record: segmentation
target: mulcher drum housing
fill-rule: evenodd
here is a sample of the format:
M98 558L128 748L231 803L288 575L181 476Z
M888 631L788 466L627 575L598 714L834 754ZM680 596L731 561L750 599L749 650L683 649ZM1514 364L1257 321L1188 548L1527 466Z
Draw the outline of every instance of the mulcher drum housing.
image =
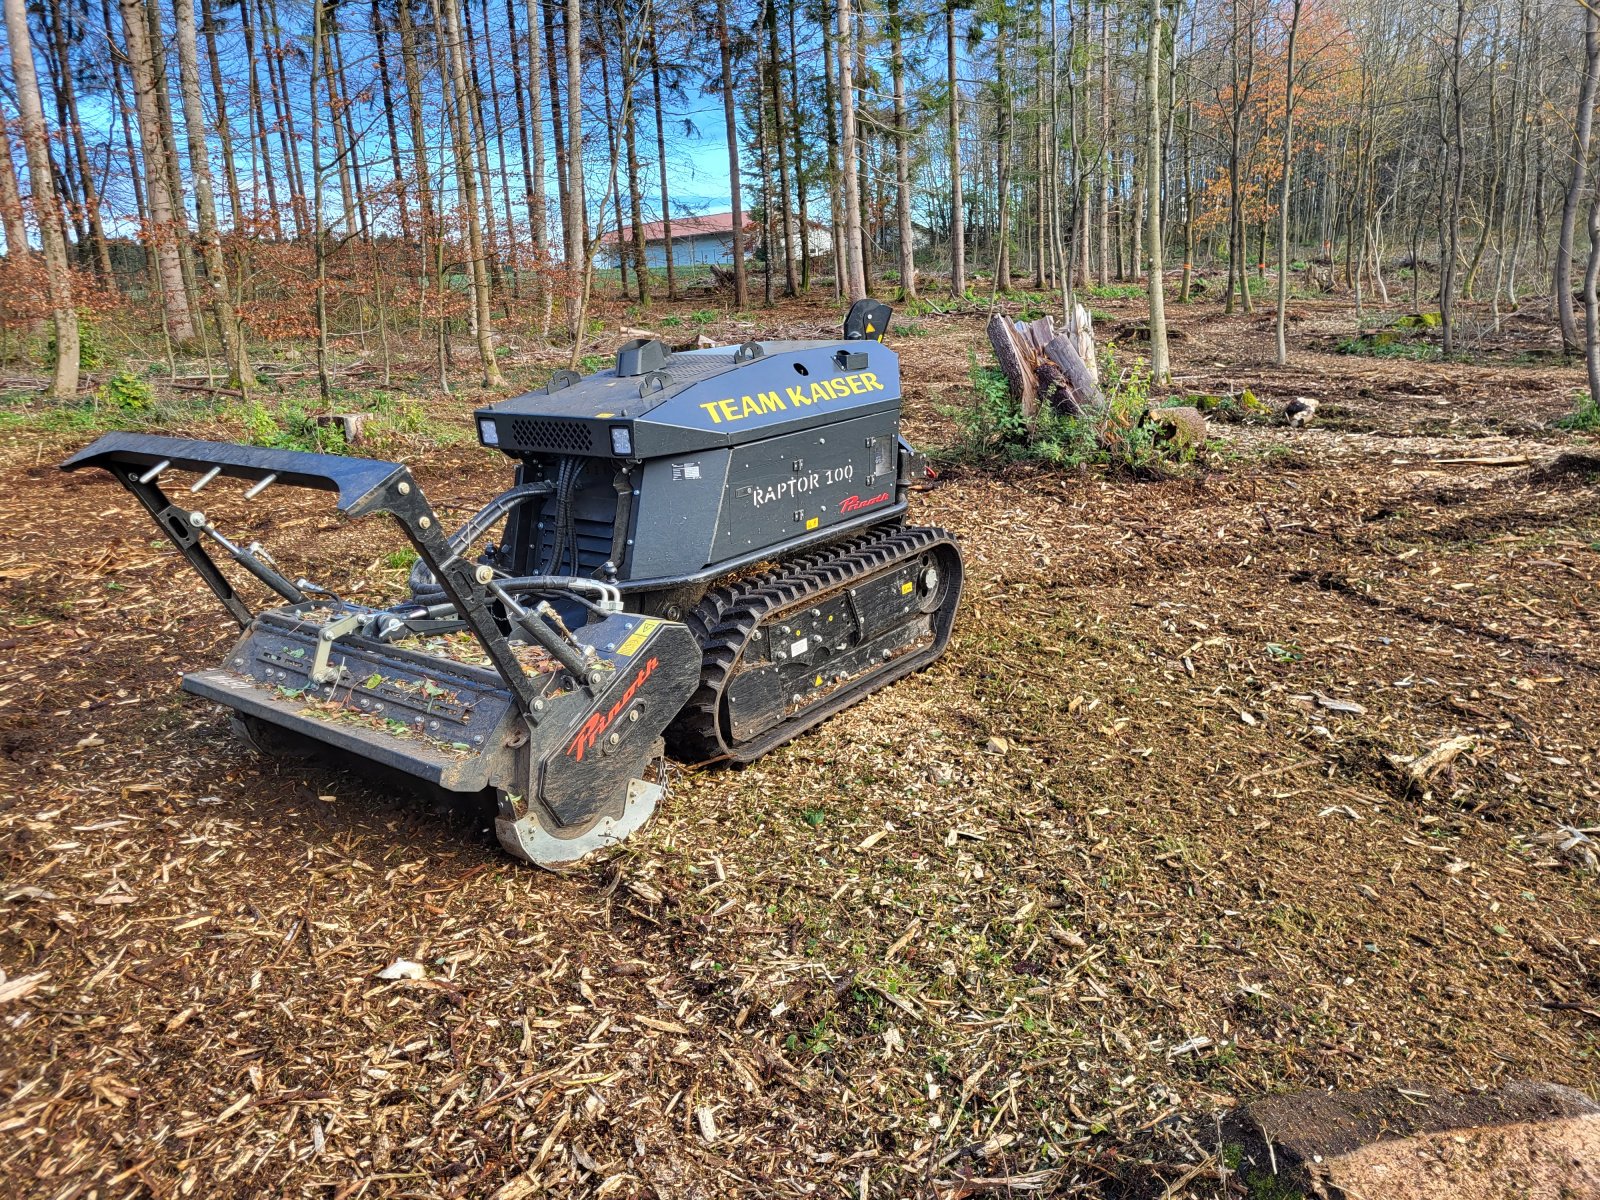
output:
M512 855L545 866L563 866L624 837L647 818L662 794L649 769L666 744L688 763L752 759L941 654L948 640L961 585L961 559L948 533L904 524L910 490L925 485L926 467L899 435L901 396L897 356L877 340L889 310L869 301L852 308L842 340L757 343L674 353L655 340L630 342L612 368L585 378L558 371L547 387L475 412L479 440L515 461L515 483L449 537L408 468L397 463L125 433L106 435L62 465L106 468L138 499L246 631L221 665L184 676L183 688L232 709L238 732L265 753L333 750L386 765L452 792L495 791L499 839ZM269 504L274 486L331 490L342 515L390 514L417 552L410 597L379 609L347 602L306 579L288 579L261 545L234 543L195 504L219 476L252 481L246 499ZM254 614L216 564L220 554L278 594L283 604Z

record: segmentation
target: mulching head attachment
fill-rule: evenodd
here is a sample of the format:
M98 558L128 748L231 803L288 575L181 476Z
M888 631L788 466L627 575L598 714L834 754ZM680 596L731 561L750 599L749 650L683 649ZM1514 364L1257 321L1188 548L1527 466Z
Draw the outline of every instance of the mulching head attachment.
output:
M684 705L700 678L700 647L683 624L624 612L614 588L592 578L516 577L468 557L467 539L447 537L409 469L398 463L115 432L63 462L63 469L103 468L130 490L245 631L222 664L185 675L183 688L233 710L238 730L259 747L296 741L393 768L453 792L496 792L498 840L515 857L550 868L567 865L626 836L650 815L663 789L647 778L666 726ZM246 481L245 497L256 501L271 488L293 486L333 491L338 512L352 518L386 512L399 526L431 576L430 600L376 608L350 603L306 579L289 579L260 544L240 545L218 529L195 504L219 478ZM232 562L283 598L283 604L254 613L219 568L218 557ZM549 601L585 606L598 618L573 632Z

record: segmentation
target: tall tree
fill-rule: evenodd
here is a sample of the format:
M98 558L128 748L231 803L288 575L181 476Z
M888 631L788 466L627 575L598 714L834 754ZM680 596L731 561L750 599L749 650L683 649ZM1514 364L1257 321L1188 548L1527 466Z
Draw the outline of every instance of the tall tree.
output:
M1585 192L1597 87L1600 83L1600 4L1584 3L1584 62L1573 129L1572 163L1562 208L1554 265L1554 293L1563 348L1569 354L1577 354L1582 346L1578 335L1573 296L1573 277L1574 237L1578 212Z
M1277 276L1277 299L1275 319L1275 361L1280 365L1287 364L1286 324L1289 262L1289 208L1293 155L1296 55L1302 0L1292 0L1291 18L1288 34L1285 86L1285 125L1282 154L1279 205L1279 234Z
M910 131L906 98L906 68L903 45L904 36L900 0L888 0L888 22L891 45L891 67L893 94L896 185L896 211L899 247L900 294L903 300L910 301L917 297L914 233L912 216Z
M65 400L76 395L80 370L79 329L59 203L54 187L48 140L29 31L25 0L4 0L4 11L22 138L26 151L32 207L41 236L49 300L55 336L55 364L49 394Z
M947 107L947 150L950 178L950 226L951 292L956 299L964 299L966 292L965 262L966 248L960 141L961 125L956 23L956 0L945 0Z
M565 26L566 86L568 210L565 244L568 278L571 333L575 347L583 337L580 325L588 263L587 226L582 138L582 103L581 0L565 0Z
M786 129L782 86L783 76L777 28L776 0L766 0L765 10L769 57L767 73L773 119L773 141L775 145L779 184L778 192L779 218L782 228L785 275L785 295L794 296L798 291L795 252L794 210L789 199L791 186L788 153L788 135Z
M741 190L738 134L734 85L733 56L728 17L728 0L716 0L717 33L721 73L721 84L729 162L729 189L730 193L735 306L741 310L748 305L748 290L744 250L744 214Z
M234 231L241 232L244 228L244 216L231 127L222 75L221 60L218 52L216 19L212 9L212 0L201 0L200 12L206 41L208 70L212 92L215 123L224 170L224 177Z
M157 77L151 53L148 20L143 0L120 0L130 72L134 88L150 212L150 226L144 231L147 242L154 246L168 335L181 344L193 340L195 333L178 250L178 237L187 231L179 222L168 183L168 153L165 141L170 126L163 123L158 98Z
M69 20L58 1L47 6L59 75L59 108L64 119L62 133L64 140L68 141L76 161L82 196L83 213L88 224L88 236L96 267L103 278L109 279L112 273L109 245L102 218L102 207L93 164L88 151L80 118L75 77L71 56L72 35L69 29Z
M7 255L20 260L31 254L18 179L13 156L13 146L7 121L0 110L0 223L4 229Z
M656 23L656 8L652 6L648 38L660 192L660 208L662 219L662 237L667 295L670 301L678 298L668 177L669 169L665 134L665 111Z
M447 95L458 185L460 189L471 276L475 319L474 328L484 388L503 388L506 383L495 355L491 319L491 287L479 207L479 179L474 160L469 109L471 95L458 0L441 0L437 14L440 18L440 34L445 43L448 80Z
M858 169L858 141L852 61L852 24L849 0L838 0L838 40L840 115L840 151L842 163L842 201L844 209L845 295L853 302L867 296L864 257L862 251L861 191Z
M228 370L230 386L247 389L253 381L242 328L236 318L222 250L201 101L194 0L173 0L180 74L180 89L185 128L189 144L191 181L195 198L200 248L210 294L211 305Z
M1146 87L1148 135L1145 171L1149 266L1147 288L1149 302L1150 366L1154 382L1165 383L1170 377L1164 297L1162 199L1163 161L1160 96L1161 54L1163 39L1162 0L1149 0L1150 23ZM1294 0L1297 13L1301 0Z

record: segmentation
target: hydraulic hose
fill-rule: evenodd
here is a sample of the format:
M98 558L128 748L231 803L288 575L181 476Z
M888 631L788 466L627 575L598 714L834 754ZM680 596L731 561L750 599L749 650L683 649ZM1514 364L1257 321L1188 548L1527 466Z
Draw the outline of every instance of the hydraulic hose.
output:
M459 555L515 507L537 497L548 495L552 488L548 482L540 481L516 486L496 496L476 514L465 522L448 540L453 554ZM417 603L426 605L442 603L447 599L426 562L419 560L412 566L408 582L413 598Z

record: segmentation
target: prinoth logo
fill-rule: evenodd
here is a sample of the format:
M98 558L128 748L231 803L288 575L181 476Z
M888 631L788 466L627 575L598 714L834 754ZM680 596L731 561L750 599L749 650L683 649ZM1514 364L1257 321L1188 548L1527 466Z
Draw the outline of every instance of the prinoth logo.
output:
M581 762L588 751L592 749L601 737L629 706L644 683L653 673L660 661L653 657L646 661L629 683L619 700L607 711L593 713L586 720L567 748L565 754Z
M839 511L842 514L848 513L876 505L888 500L890 495L889 491L884 491L875 496L864 499L858 494L847 498L840 502Z

